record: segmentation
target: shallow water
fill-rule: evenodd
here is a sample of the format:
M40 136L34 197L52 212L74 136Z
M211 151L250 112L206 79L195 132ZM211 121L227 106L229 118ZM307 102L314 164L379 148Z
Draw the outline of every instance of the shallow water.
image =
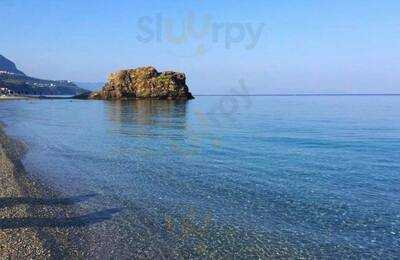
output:
M87 209L119 208L120 212L112 219L90 228L99 235L91 242L99 254L147 256L220 257L235 256L260 257L267 256L300 257L397 257L400 253L400 96L304 96L300 97L200 97L190 102L158 101L108 102L98 101L42 100L4 101L0 103L0 120L6 123L8 133L25 141L30 148L23 161L29 173L66 195L97 194L94 198L80 205Z

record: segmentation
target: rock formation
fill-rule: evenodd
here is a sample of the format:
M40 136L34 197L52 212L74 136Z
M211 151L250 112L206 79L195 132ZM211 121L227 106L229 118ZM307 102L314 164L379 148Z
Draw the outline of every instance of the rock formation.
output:
M154 67L144 67L135 69L123 70L111 74L108 78L107 82L101 91L90 93L89 99L119 100L136 99L160 99L183 100L194 99L186 84L186 77L184 74L175 72L158 72Z

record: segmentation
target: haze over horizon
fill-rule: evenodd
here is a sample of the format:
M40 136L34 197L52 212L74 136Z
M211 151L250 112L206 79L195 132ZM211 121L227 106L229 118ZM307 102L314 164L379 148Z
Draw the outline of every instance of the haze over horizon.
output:
M104 82L108 74L119 69L150 65L162 70L173 70L186 72L189 86L193 94L231 94L231 89L240 88L239 80L244 80L250 94L305 93L397 93L400 80L400 40L398 36L400 29L400 3L394 0L380 1L306 1L269 2L258 0L248 3L234 0L214 1L209 0L163 1L150 0L137 5L134 1L62 1L4 0L2 13L0 53L16 63L19 69L31 76L49 79L65 79L82 82Z

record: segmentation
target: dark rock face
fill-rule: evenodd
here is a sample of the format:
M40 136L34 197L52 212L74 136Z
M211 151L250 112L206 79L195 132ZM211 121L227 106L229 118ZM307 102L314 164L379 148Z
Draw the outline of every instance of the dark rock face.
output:
M101 91L91 93L88 98L93 99L115 100L136 99L160 99L183 100L194 99L186 84L186 78L185 74L174 72L158 72L154 67L145 67L141 68L119 71L110 75L106 84Z
M0 56L0 72L6 72L24 76L25 75L22 71L18 70L16 66L13 62L1 55Z

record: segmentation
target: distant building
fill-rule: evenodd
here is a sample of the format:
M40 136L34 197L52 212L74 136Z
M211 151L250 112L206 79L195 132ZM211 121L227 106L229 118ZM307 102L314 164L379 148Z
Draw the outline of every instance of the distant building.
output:
M0 94L4 96L5 95L11 95L13 92L7 88L3 87L1 87L0 90Z
M6 71L0 71L0 74L6 74L11 75L15 75L15 73L13 73Z

